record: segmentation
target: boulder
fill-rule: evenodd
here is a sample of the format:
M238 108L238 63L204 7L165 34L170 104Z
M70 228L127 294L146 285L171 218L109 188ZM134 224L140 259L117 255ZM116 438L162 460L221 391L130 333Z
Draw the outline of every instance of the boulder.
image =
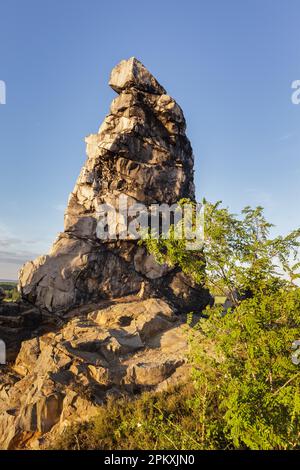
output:
M15 362L0 375L0 449L33 448L42 448L54 437L63 432L66 426L78 421L82 421L96 415L99 405L103 404L109 395L122 396L129 396L143 391L164 389L171 385L187 380L189 369L187 362L188 344L186 325L174 312L170 305L160 299L151 298L146 300L121 300L109 306L95 309L91 306L91 311L81 315L79 311L72 312L71 318L54 331L41 334L23 342Z
M123 60L112 70L109 82L109 84L116 92L120 93L125 90L133 87L139 90L144 91L150 93L161 95L165 93L164 89L144 66L141 62L134 57L133 57L128 60Z
M37 330L45 331L52 328L58 319L52 315L49 319L49 314L44 314L36 307L26 302L3 302L0 306L0 339L5 342L6 352L6 362L13 362L18 354L22 344L22 341L29 339L31 336L36 334Z

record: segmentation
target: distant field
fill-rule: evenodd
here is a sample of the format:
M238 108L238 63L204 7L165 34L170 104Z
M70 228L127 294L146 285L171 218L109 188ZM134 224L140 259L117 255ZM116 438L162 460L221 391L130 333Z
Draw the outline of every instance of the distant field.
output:
M0 287L5 290L12 290L17 286L17 282L15 281L0 281Z

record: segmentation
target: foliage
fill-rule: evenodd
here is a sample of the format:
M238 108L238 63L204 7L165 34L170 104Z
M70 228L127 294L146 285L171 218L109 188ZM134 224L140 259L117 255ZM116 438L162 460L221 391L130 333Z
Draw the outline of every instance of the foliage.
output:
M186 250L187 238L177 239L175 234L182 228L171 226L168 239L149 233L148 237L143 241L159 263L166 263L172 266L179 266L197 282L206 284L212 294L217 295L228 296L235 306L240 302L235 292L256 294L272 292L285 285L295 285L295 281L300 277L299 271L300 263L296 261L299 246L300 230L296 230L284 237L280 236L273 238L269 236L272 225L265 219L262 206L254 209L247 207L242 211L241 219L230 213L228 209L220 207L220 202L213 204L204 201L205 207L204 241L202 249L197 251Z
M5 294L5 301L11 302L15 302L19 300L20 299L20 295L17 289L17 284L14 282L0 282L0 287L4 290Z
M204 439L206 444L210 445L216 429L221 430L228 446L237 449L245 448L256 449L300 449L300 366L294 365L291 359L291 348L294 341L300 338L300 289L283 290L267 295L258 295L250 299L245 300L231 313L223 315L220 308L211 308L209 320L201 320L196 329L202 331L206 338L211 340L215 346L215 354L207 354L195 335L192 341L191 353L194 366L194 379L201 396L205 399L206 414Z

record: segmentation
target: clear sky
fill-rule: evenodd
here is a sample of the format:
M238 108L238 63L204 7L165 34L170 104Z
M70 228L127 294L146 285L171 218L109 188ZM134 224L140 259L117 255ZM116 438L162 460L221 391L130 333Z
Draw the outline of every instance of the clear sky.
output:
M285 233L300 224L299 154L300 146L300 107L291 103L291 82L300 78L300 0L130 0L124 1L76 0L0 0L0 79L7 83L7 104L0 107L0 278L16 279L18 267L26 260L48 251L52 241L63 226L63 211L85 158L84 136L97 131L115 94L108 86L109 72L121 59L133 56L139 58L183 108L188 124L188 133L195 152L195 179L198 197L215 201L220 199L235 212L248 204L265 206L268 217L277 225L277 232Z

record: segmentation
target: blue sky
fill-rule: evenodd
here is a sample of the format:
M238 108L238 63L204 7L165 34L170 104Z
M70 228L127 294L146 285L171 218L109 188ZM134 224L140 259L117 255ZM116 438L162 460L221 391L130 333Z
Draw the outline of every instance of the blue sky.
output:
M284 233L299 225L300 177L299 152L300 148L300 107L291 103L291 82L300 78L300 37L299 26L300 4L298 0L197 0L173 1L115 0L111 2L96 0L2 0L0 6L0 79L7 83L7 104L0 107L0 278L16 278L17 270L24 260L47 251L56 235L63 227L63 209L85 159L84 136L97 131L115 94L107 85L111 68L122 59L135 56L142 61L183 108L188 124L188 132L195 152L195 179L198 199L205 197L213 201L220 199L235 212L247 205L263 205L269 218L277 225L276 232Z

